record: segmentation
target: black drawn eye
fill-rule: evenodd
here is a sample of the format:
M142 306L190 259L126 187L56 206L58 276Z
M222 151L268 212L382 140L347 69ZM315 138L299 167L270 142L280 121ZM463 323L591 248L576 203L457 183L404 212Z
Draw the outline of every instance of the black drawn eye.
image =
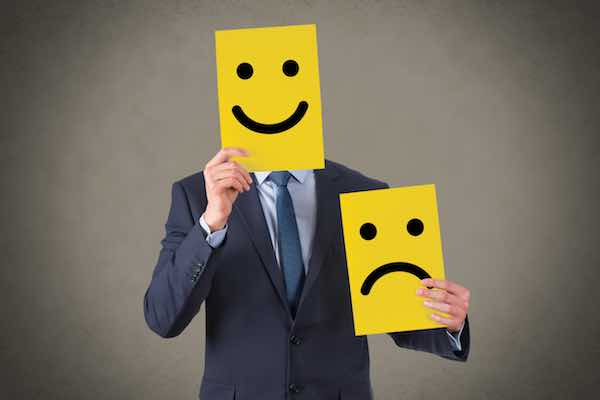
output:
M244 63L239 64L237 68L237 74L240 78L245 80L250 78L253 74L253 70L252 66L248 63L244 62Z
M421 234L424 230L424 226L422 221L420 219L414 218L407 222L407 230L409 234L413 236L417 236Z
M376 237L377 231L377 230L374 224L368 222L363 224L360 228L360 234L363 239L367 240L371 240Z
M288 60L283 63L282 70L285 75L290 77L294 76L298 73L299 69L299 67L296 61L292 60Z

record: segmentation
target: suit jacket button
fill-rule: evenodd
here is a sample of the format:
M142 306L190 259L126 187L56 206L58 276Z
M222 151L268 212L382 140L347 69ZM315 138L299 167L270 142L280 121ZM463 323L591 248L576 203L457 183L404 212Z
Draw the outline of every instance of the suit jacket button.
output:
M293 335L290 338L290 342L295 345L300 345L302 343L302 339L300 337Z
M302 389L299 385L293 383L289 385L289 391L292 393L300 393Z

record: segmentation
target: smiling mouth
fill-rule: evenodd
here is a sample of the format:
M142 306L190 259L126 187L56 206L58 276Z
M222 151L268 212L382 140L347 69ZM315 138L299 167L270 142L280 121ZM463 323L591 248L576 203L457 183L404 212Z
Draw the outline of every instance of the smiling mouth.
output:
M375 282L380 278L389 273L394 272L406 272L414 275L420 279L431 278L431 276L423 269L411 263L399 262L392 262L381 266L372 271L366 278L361 287L361 293L364 295L368 295Z
M274 134L283 132L295 126L304 116L308 108L308 103L305 101L300 101L296 109L292 115L283 121L272 124L266 124L255 121L246 115L239 105L235 105L232 109L232 113L239 123L248 129L255 132L265 134Z

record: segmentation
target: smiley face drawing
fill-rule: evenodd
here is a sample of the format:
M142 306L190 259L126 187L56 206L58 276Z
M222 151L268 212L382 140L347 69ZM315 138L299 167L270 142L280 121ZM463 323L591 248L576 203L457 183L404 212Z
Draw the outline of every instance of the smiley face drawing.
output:
M340 204L355 334L360 335L439 328L444 326L430 319L431 310L424 306L422 297L416 295L416 289L423 286L419 280L426 278L445 279L444 266L436 197L435 184L365 191L340 194Z
M316 31L316 25L295 25L291 26L222 30L215 32L219 110L222 147L239 147L247 149L251 156L237 159L249 171L309 169L324 169L323 134Z

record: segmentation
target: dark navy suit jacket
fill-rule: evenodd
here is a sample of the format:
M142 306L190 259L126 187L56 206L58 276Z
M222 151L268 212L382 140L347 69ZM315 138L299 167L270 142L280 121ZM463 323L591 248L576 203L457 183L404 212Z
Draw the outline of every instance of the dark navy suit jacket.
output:
M204 231L198 221L207 204L203 174L197 173L173 184L171 209L166 223L166 233L152 279L144 297L145 318L150 328L164 338L175 337L183 331L204 303L206 312L206 342L204 372L200 389L200 398L204 400L260 399L265 400L300 399L323 400L371 400L373 395L369 372L369 356L367 336L355 336L340 216L339 193L384 188L389 185L326 159L325 169L315 170L317 201L317 223L313 249L295 320L291 314L286 299L283 278L277 263L254 182L250 191L239 194L229 219L226 238L220 247L213 249L207 244ZM447 359L465 361L469 351L469 327L467 318L461 337L462 352L453 351L445 329L437 329L389 334L397 346L432 353Z

